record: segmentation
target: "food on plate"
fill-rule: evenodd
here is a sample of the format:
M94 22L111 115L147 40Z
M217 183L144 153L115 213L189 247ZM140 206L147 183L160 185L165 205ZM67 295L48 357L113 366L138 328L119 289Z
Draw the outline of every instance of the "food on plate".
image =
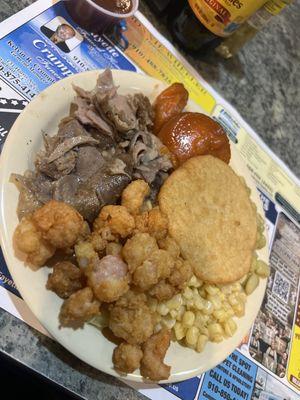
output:
M48 290L54 291L57 295L63 299L69 298L72 294L85 287L85 278L82 270L75 265L69 261L63 261L56 263L53 267L53 272L49 274L46 286Z
M174 83L163 91L156 99L154 106L155 115L154 122L154 131L156 134L160 131L164 124L170 120L173 117L183 111L187 104L189 95L183 84L179 83Z
M179 245L182 255L191 265L195 274L198 278L207 282L222 284L233 282L239 279L249 272L253 253L255 249L257 234L257 217L245 185L230 167L225 163L217 158L210 156L193 157L171 174L164 184L159 194L159 205L163 213L169 218L169 234Z
M143 352L139 346L130 344L123 342L114 349L113 356L113 362L116 369L117 370L123 373L132 373L136 370L140 368L140 363L143 356Z
M200 113L185 112L176 115L170 119L163 125L158 134L159 138L162 142L170 151L176 159L177 164L181 164L192 157L209 154L222 160L227 163L229 163L231 155L229 140L224 130L220 124L209 117Z
M141 361L141 372L143 376L152 380L155 381L163 380L168 378L170 374L171 367L167 365L163 362L166 352L170 346L171 336L171 332L166 329L162 329L161 331L153 335L144 343L143 348L143 357Z
M84 323L88 321L100 313L100 303L94 299L94 295L92 290L90 287L86 287L74 293L67 299L63 303L60 310L59 319L61 326L73 328L74 329L83 328Z
M24 175L13 174L12 178L20 190L18 213L20 219L24 216L31 214L38 208L52 199L66 203L74 207L88 222L93 222L103 205L115 204L126 187L132 180L141 179L149 183L154 197L166 176L167 172L173 167L168 154L161 142L152 132L153 127L154 113L148 98L141 93L137 93L133 95L118 95L118 89L114 84L111 71L107 69L104 73L100 74L95 89L89 92L78 87L74 87L76 95L72 104L70 114L60 122L57 135L51 137L44 133L44 148L37 153L35 160L35 171L26 171Z
M12 175L20 191L18 211L20 222L15 231L14 242L18 255L35 268L39 268L47 264L53 266L45 286L63 299L58 319L61 328L78 329L89 323L101 330L105 337L113 337L116 345L112 358L115 369L121 373L132 373L139 368L144 378L154 381L169 379L171 368L163 361L172 340L201 353L208 341L217 343L234 335L237 329L236 318L244 316L247 297L255 291L260 279L268 277L269 267L257 257L255 250L265 246L263 219L257 213L246 184L228 165L231 154L228 140L222 128L214 121L202 114L183 112L189 96L183 85L174 84L161 93L153 106L144 94L120 95L109 70L100 75L95 89L89 92L74 86L76 94L69 116L61 121L57 135L51 137L44 135L44 147L36 156L34 171L28 171L23 175Z

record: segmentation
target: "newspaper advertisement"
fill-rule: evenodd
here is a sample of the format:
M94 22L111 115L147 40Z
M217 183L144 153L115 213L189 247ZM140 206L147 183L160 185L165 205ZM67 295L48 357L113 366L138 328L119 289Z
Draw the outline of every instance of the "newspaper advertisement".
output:
M300 399L300 215L300 182L269 149L233 108L209 86L166 39L160 35L144 16L140 13L99 35L87 32L75 23L68 14L62 1L40 0L0 24L0 151L15 120L33 97L55 82L73 74L93 69L113 68L141 72L157 78L169 84L181 80L189 91L191 98L209 115L220 122L246 162L257 184L265 212L269 236L271 274L269 278L263 304L250 332L237 349L222 364L202 375L186 381L169 385L154 385L148 386L126 382L151 399L180 399L184 400L203 399L228 399L288 400ZM32 314L23 301L9 273L0 248L0 306L42 332L48 334ZM66 41L57 41L56 30L62 25L67 25L72 33Z

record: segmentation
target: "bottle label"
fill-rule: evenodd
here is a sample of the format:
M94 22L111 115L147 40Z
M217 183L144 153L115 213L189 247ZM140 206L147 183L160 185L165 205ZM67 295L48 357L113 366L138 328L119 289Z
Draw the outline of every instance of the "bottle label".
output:
M257 30L261 30L269 21L272 17L277 15L278 14L287 6L292 3L292 0L270 0L259 10L248 20L248 24Z
M196 16L203 25L217 36L225 37L231 34L264 4L267 0L188 0L190 6Z

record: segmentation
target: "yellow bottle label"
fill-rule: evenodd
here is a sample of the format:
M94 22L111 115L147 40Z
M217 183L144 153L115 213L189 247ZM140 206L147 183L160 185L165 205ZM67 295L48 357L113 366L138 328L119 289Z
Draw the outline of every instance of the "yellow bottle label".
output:
M274 16L278 14L288 5L292 3L292 0L270 0L264 5L264 9L268 12Z
M190 6L198 19L205 27L218 36L225 37L231 34L266 2L266 0L188 0Z

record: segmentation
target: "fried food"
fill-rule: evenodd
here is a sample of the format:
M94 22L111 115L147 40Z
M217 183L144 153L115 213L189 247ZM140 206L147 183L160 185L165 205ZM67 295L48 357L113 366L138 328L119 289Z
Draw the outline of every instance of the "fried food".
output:
M189 95L183 84L179 83L174 83L162 92L157 98L154 105L155 116L154 123L154 133L158 133L162 127L169 119L182 112L187 104Z
M118 370L124 373L132 373L140 367L140 363L143 356L143 352L139 346L126 343L122 343L114 349L113 355L113 359L114 367Z
M47 289L52 291L56 293L60 298L67 299L70 295L83 288L85 281L84 276L80 268L76 267L75 265L68 261L63 261L55 264L53 268L53 273L49 274L46 286Z
M130 235L133 231L135 227L135 223L134 218L130 214L126 207L120 206L109 205L103 207L99 215L94 223L94 232L100 232L104 227L108 227L110 229L111 233L120 236L121 238L125 238Z
M121 205L127 208L128 211L133 215L140 213L141 208L144 202L146 197L150 194L150 188L147 182L140 180L135 180L128 185L124 190L122 194L122 198Z
M143 353L143 357L141 362L141 366L140 370L142 375L147 378L154 381L158 381L166 379L170 376L170 371L171 367L166 365L163 361L166 353L170 345L171 333L168 329L164 329L150 337L142 347Z
M169 120L162 128L159 133L158 136L163 143L175 157L178 165L180 165L190 158L201 155L205 155L209 154L222 160L227 163L230 161L231 153L229 141L227 136L221 125L217 122L204 114L198 113L185 112L177 115Z
M114 335L121 338L130 344L137 345L144 343L153 333L154 327L154 318L149 308L146 303L146 295L141 293L136 293L130 290L117 301L110 309L109 326Z
M75 329L82 328L86 322L100 313L100 303L96 300L94 300L92 289L87 287L72 294L62 305L59 316L60 325L63 327L69 327Z
M85 225L82 216L72 207L67 204L53 200L52 200L36 211L35 211L32 218L38 229L42 233L42 237L53 246L57 248L65 248L72 247L80 236L83 230L85 230Z
M168 223L167 218L163 215L158 207L154 207L154 208L147 212L143 212L142 214L136 215L135 219L136 223L136 232L141 232L148 233L152 236L158 240L162 240L166 237L168 230Z
M256 214L253 208L246 188L232 169L219 159L211 156L200 156L189 160L172 174L165 182L159 194L159 204L162 211L169 219L169 233L176 241L180 247L182 255L191 265L196 276L206 282L219 283L229 283L239 279L249 272L253 252L255 248L257 229Z
M136 233L132 238L127 240L122 250L122 255L124 259L128 265L130 273L133 273L137 267L141 265L154 251L158 250L158 246L155 239L147 233Z
M173 286L165 280L162 280L149 290L149 294L160 302L165 301L170 299L175 295L178 290Z
M175 261L175 265L173 270L171 274L168 278L168 281L171 285L181 289L183 288L186 282L188 282L190 278L191 278L193 273L192 268L189 262L180 258L179 258Z
M55 247L43 239L41 233L33 221L30 217L23 217L21 221L17 227L14 234L14 244L17 250L22 253L25 257L25 262L35 267L41 267L54 255L55 251Z
M86 274L88 279L88 284L92 289L96 298L102 302L113 302L117 300L129 290L129 277L127 264L118 256L108 255L100 259L97 257L93 259L90 265L86 270Z
M158 241L159 248L169 251L167 252L172 255L172 257L176 260L180 255L180 249L178 245L174 239L169 236L167 236L167 237Z
M174 261L171 255L167 251L159 249L155 251L139 266L135 270L133 274L133 282L140 290L145 291L149 290L153 286L163 279L169 277L173 269L174 265Z

